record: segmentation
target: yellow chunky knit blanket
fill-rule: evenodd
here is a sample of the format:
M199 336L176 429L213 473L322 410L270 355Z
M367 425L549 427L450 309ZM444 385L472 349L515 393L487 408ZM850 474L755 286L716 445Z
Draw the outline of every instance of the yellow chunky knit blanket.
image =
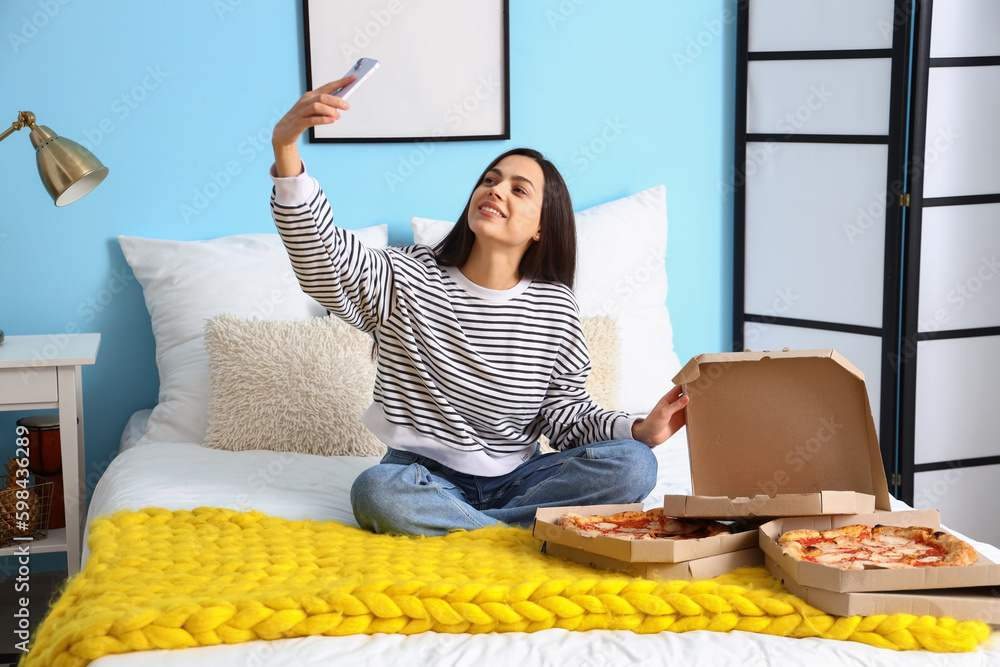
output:
M153 649L171 649L315 635L442 632L462 633L529 632L555 627L576 630L603 628L647 633L697 630L757 632L795 637L820 637L864 642L878 647L949 652L973 650L990 635L987 624L902 615L833 618L789 594L762 568L748 568L714 579L694 582L642 580L598 571L540 554L538 542L525 529L490 528L438 537L413 538L376 535L334 522L294 521L216 508L175 511L154 508L136 512L126 510L92 522L90 540L91 557L82 572L71 579L43 622L22 665L78 666L105 655Z

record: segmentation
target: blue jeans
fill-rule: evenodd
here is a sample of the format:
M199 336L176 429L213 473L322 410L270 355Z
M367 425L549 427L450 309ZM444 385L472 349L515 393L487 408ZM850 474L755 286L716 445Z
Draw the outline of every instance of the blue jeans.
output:
M379 464L362 472L353 484L351 498L354 514L361 527L376 533L443 535L455 530L507 524L530 527L537 507L641 502L650 492L656 483L657 462L650 447L633 440L616 440L596 443L564 451L544 454L537 450L533 456L510 473L495 477L468 475L443 466L429 458L390 448Z

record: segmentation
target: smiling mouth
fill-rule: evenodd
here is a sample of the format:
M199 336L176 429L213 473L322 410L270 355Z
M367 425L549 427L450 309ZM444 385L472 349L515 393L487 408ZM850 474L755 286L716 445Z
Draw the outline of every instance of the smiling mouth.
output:
M490 205L486 204L479 207L478 210L482 212L496 216L502 218L506 217L501 211L494 207Z

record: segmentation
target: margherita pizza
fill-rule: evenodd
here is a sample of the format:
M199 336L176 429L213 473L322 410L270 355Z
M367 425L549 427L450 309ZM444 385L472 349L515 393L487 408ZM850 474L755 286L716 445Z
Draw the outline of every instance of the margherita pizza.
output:
M979 556L972 546L950 534L923 527L911 527L850 525L840 528L822 531L810 530L792 530L779 537L778 544L787 555L797 559L845 569L863 569L956 566L974 564Z
M708 537L731 532L730 528L724 524L711 520L681 519L664 516L661 507L646 511L628 511L610 515L583 516L575 514L565 514L560 519L560 524L563 529L573 531L585 536L603 536L629 540L670 539L692 539Z

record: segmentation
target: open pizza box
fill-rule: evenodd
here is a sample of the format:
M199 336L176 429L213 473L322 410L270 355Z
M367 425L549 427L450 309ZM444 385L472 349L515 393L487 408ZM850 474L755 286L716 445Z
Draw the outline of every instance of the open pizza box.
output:
M724 519L739 517L778 517L865 513L890 509L890 499L863 373L834 350L785 350L777 352L755 352L704 354L692 358L673 379L691 399L685 410L693 495L667 495L664 500L664 512L671 516Z
M551 507L537 508L532 535L550 545L561 545L574 550L587 552L627 563L676 563L715 556L732 552L757 548L759 539L756 530L749 529L739 532L697 539L677 540L631 540L601 536L584 536L576 532L563 529L559 523L559 518L568 513L587 515L607 515L627 511L644 511L642 503L601 505Z
M864 515L800 517L776 519L761 526L759 532L760 546L764 553L786 575L781 578L802 586L839 593L860 592L871 593L879 591L909 591L927 589L948 589L993 586L1000 585L1000 566L981 555L975 564L962 566L926 567L886 569L845 570L833 566L799 560L785 554L776 540L787 531L802 529L826 530L856 524L868 525L919 526L940 530L939 512L935 510L911 510L895 512L878 512Z
M771 557L767 555L765 564L770 573L792 594L814 607L830 614L842 616L865 616L902 613L920 616L928 615L937 617L946 616L961 621L973 620L1000 626L1000 586L953 589L935 589L916 591L876 592L835 592L801 585L792 580Z
M737 568L761 566L764 561L764 553L757 547L692 560L672 563L632 562L616 559L579 548L551 542L545 542L545 554L583 564L601 570L609 570L621 572L632 576L650 579L677 580L696 580L709 578L726 574Z

